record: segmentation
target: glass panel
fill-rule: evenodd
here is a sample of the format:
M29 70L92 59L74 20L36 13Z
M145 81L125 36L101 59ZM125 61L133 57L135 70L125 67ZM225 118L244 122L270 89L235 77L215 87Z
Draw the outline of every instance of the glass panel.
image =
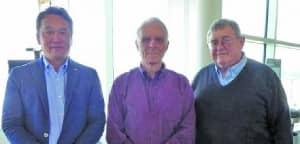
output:
M279 5L278 10L278 20L277 35L277 39L279 40L286 41L294 43L300 43L299 35L300 31L300 29L298 28L300 24L300 19L297 17L299 17L300 9L299 10L300 1L298 0L278 0Z
M266 0L223 0L222 3L222 17L232 19L238 22L240 26L242 33L255 36L263 37L264 35L265 22L266 14L265 16L266 10Z
M281 79L285 89L288 99L289 105L293 107L299 107L300 105L300 96L299 98L300 91L299 87L300 83L300 64L298 60L300 56L300 49L291 48L287 47L279 46L276 49L276 56L274 56L278 59L281 59Z
M259 43L252 42L250 41L246 41L244 46L243 51L244 51L246 56L249 58L253 59L259 62L263 63L263 55L264 49L263 44Z

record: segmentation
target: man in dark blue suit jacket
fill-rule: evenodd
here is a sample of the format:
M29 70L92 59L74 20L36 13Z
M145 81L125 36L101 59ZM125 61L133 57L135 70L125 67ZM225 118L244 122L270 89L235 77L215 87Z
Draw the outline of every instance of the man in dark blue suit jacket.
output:
M80 143L89 144L96 143L102 135L105 123L104 102L99 79L97 73L94 69L85 66L75 62L68 57L69 50L71 45L73 28L71 18L64 9L56 7L51 7L40 13L37 19L37 39L42 48L44 55L40 58L28 64L12 69L9 76L6 88L2 119L2 127L5 134L11 143L16 144L54 143L63 144ZM60 75L62 79L61 83L57 83L56 79L51 77L51 74ZM63 112L62 118L61 116L59 112ZM61 106L60 108L55 106Z

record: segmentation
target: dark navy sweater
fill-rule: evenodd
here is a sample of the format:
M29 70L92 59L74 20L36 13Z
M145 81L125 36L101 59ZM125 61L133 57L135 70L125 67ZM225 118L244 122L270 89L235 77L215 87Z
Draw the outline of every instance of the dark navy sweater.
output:
M292 144L291 126L290 122L289 111L285 93L278 77L269 67L265 65L250 59L248 59L247 64L236 78L226 86L221 86L218 79L215 71L214 64L209 65L201 70L196 76L192 85L195 95L196 125L197 134L196 135L196 140L197 144Z

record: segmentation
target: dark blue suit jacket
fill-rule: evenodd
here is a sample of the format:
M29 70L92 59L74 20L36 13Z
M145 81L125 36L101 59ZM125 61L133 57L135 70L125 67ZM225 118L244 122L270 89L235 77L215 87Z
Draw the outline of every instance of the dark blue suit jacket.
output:
M8 79L5 96L2 118L2 127L5 134L11 143L16 144L48 143L49 129L50 127L48 102L44 72L44 66L41 58L23 66L13 69L10 74ZM61 134L58 141L59 144L83 143L88 144L96 143L102 135L105 123L104 102L99 79L95 70L69 60L69 63L67 71L67 85L65 97L65 115Z

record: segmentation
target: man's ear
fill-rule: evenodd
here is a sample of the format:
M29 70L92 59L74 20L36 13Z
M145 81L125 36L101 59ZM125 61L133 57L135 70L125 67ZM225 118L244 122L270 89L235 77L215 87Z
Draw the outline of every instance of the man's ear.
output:
M169 45L169 41L167 41L166 48L165 52L166 50L167 52Z
M40 40L39 33L36 33L36 37L38 44L41 44Z
M135 41L135 44L138 51L139 51L138 43L136 39Z
M70 41L69 45L70 43L70 47L71 47L73 42L73 39L71 35Z
M243 46L245 42L245 37L243 35L240 40L240 42Z

